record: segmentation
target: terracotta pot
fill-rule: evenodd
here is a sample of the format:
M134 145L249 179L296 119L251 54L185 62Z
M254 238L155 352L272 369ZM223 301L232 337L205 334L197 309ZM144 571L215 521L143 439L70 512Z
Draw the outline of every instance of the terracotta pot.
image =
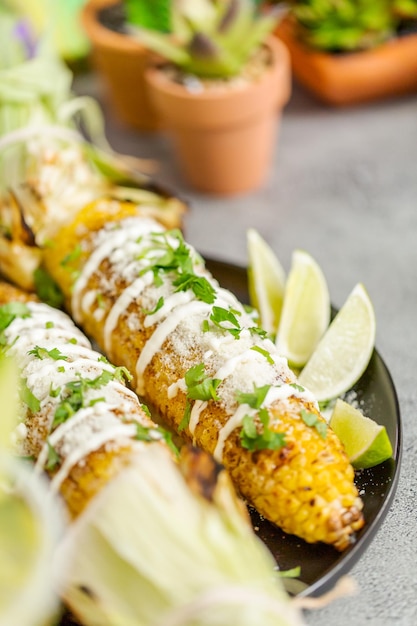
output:
M191 92L181 85L172 81L162 67L151 67L146 74L151 98L166 128L170 131L184 175L192 186L201 191L220 194L233 194L249 191L261 185L267 176L273 153L281 110L290 97L290 70L289 55L285 46L272 35L268 44L271 54L272 62L257 80L210 88L197 92Z
M417 35L411 34L397 38L368 51L340 54L332 54L315 51L297 39L295 24L290 18L286 18L278 26L275 33L288 47L291 57L293 73L297 81L326 103L334 105L345 105L366 102L393 96L398 96L417 91Z
M144 74L148 60L148 51L133 38L113 31L102 25L97 18L100 10L111 5L119 4L119 0L88 0L82 12L82 23L92 45L92 60L98 74L103 78L110 103L114 107L116 115L127 125L141 131L149 131L159 129L159 123L156 115L149 101L144 79Z

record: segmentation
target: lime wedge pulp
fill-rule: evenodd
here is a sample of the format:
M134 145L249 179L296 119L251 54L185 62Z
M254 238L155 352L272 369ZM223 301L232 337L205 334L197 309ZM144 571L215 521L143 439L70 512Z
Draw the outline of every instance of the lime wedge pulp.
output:
M248 268L248 287L251 305L258 311L260 318L260 326L269 333L275 334L277 330L282 308L285 280L285 273L277 257L271 248L256 230L252 228L247 230L247 245L249 261Z
M363 374L369 363L374 349L376 328L375 314L369 297L363 285L359 283L355 287L323 336L314 352L299 376L299 383L309 389L319 402L339 397L353 386Z
M310 357L329 324L330 318L330 298L326 280L321 269L315 260L306 251L294 250L291 267L285 288L283 307L276 341L279 352L288 359L290 365L296 367L303 367Z
M337 399L330 421L330 425L343 444L346 452L353 466L357 469L369 468L379 464L391 458L393 452L391 443L385 427L365 416L357 409L340 399Z

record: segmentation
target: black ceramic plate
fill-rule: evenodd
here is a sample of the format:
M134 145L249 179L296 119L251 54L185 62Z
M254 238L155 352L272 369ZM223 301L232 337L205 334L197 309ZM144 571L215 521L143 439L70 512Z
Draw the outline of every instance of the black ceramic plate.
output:
M301 573L297 580L284 579L289 591L304 596L322 593L332 586L341 575L346 573L361 556L378 530L393 500L398 480L401 451L401 425L399 407L396 392L389 372L379 354L375 351L367 370L354 388L357 398L367 415L386 426L395 453L392 459L374 468L357 472L356 482L363 499L366 525L358 534L356 542L341 554L333 548L325 545L311 545L295 537L282 532L277 527L263 519L254 510L250 510L252 521L256 532L272 552L281 570L287 570L300 565ZM230 289L243 303L248 303L247 278L246 269L219 261L207 259L207 266L223 287ZM65 615L60 626L71 626L79 623Z
M341 575L346 573L361 556L378 530L393 500L398 480L401 455L401 424L399 406L396 391L388 369L377 351L375 350L368 368L353 389L363 411L370 417L379 423L385 425L393 447L394 455L392 459L376 467L356 473L356 482L364 503L365 527L359 532L355 543L341 554L333 548L325 545L311 545L293 536L287 535L268 522L262 519L255 511L250 511L255 530L272 552L282 570L300 566L302 572L298 581L289 581L289 589L300 595L316 595L325 591L332 586ZM248 302L247 277L245 268L214 260L207 260L207 266L223 287L232 290L242 302Z

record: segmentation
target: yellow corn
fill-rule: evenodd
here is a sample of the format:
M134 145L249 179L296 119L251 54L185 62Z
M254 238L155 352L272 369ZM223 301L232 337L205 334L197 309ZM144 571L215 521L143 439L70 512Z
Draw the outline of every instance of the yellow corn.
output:
M234 390L232 361L241 337L231 340L230 354L221 349L207 349L207 340L226 342L230 335L227 329L207 327L211 322L212 303L196 309L206 325L189 329L187 307L154 351L142 372L138 359L161 332L161 326L173 317L171 311L151 324L147 318L156 307L158 290L156 282L147 283L139 295L127 300L116 316L110 333L106 322L120 305L119 299L139 276L139 272L127 275L126 264L140 263L139 248L151 255L158 246L158 238L151 234L135 237L129 234L111 249L111 253L99 259L96 253L105 232L138 228L143 218L136 216L129 222L123 221L133 212L129 205L103 199L83 209L74 220L56 233L54 246L44 250L44 262L66 296L68 306L77 321L115 363L126 366L135 376L132 383L166 423L223 462L241 495L264 516L287 532L295 534L309 542L326 542L343 551L354 538L355 532L363 526L362 504L354 483L354 472L337 437L329 428L325 434L317 426L325 423L314 401L307 393L296 392L296 381L289 369L280 362L272 343L268 343L246 330L244 354L261 372L253 375L249 367ZM263 385L294 387L292 392L267 404L270 431L285 434L285 444L279 449L249 449L241 445L242 422L235 417L240 403L230 394L235 391L248 393ZM198 419L182 428L187 404L195 410L199 401L190 398L183 380L188 370L202 362L208 377L214 378L221 367L231 370L221 378L217 399L211 399L202 406ZM157 273L167 297L176 290L172 283L178 276L175 271ZM238 302L230 306L246 329L252 325ZM218 298L220 292L210 276L194 262L194 271L212 281ZM258 433L263 433L259 413L251 411ZM305 424L306 413L316 421L316 426ZM269 357L276 364L265 365ZM233 418L236 425L227 432ZM257 352L256 360L251 352Z
M82 512L98 491L131 462L133 457L141 448L142 442L136 440L135 423L145 427L158 438L157 427L148 417L135 395L119 382L112 386L111 402L106 401L106 385L100 386L97 392L99 399L97 406L106 404L106 412L130 427L131 433L127 431L110 434L100 445L85 445L85 451L77 461L71 464L69 458L75 447L83 446L85 442L68 439L59 449L59 459L48 469L48 463L41 463L38 469L47 471L52 483L65 464L69 462L68 469L58 487L73 518ZM28 388L37 401L36 374L41 375L41 366L47 360L51 361L50 391L57 387L61 368L76 367L70 377L70 381L79 381L79 375L94 378L93 368L99 371L109 371L110 365L97 360L101 356L91 349L81 348L81 359L74 349L65 354L67 348L80 339L80 334L70 319L51 308L39 303L36 299L4 282L0 282L0 306L16 302L30 303L34 308L29 315L30 319L25 327L14 330L13 322L4 332L8 332L7 341L19 364L24 360L30 362L22 372L33 372L27 379ZM47 395L38 409L28 407L23 420L25 427L23 437L15 444L19 453L38 459L47 444L49 434L55 430L51 426L54 413L58 405L66 397L64 393L56 395ZM28 356L29 350L46 346L50 349L59 348L65 359L53 360L46 357ZM59 327L53 335L53 341L48 340L48 324ZM28 344L29 337L36 327L34 344ZM37 316L43 314L41 324ZM125 408L124 414L117 404ZM162 445L159 439L154 445ZM84 337L84 346L89 344ZM58 324L54 321L59 314Z

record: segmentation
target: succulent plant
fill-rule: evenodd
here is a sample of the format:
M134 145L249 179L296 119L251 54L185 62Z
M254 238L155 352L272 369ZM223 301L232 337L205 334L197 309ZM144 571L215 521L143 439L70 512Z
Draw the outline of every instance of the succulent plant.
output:
M258 3L253 0L171 0L171 33L163 33L145 28L131 28L131 33L141 41L141 43L167 60L186 74L190 74L202 78L227 78L238 74L251 56L262 44L277 23L277 9L259 11Z
M327 51L358 50L370 48L390 38L395 33L395 22L392 12L392 0L292 0L290 12L297 20L300 38L312 47Z
M393 11L400 19L405 20L417 20L417 0L393 0Z
M148 0L124 0L124 4L127 22L128 24L153 30L163 32L169 32L171 28L170 10L171 6L171 0L152 0L152 3Z

